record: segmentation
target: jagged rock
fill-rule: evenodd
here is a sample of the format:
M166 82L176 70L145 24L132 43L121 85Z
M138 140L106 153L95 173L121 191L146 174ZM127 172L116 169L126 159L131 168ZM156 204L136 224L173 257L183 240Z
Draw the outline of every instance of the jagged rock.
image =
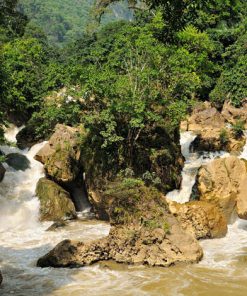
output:
M75 180L78 176L82 169L81 160L81 154L79 142L79 130L75 128L58 124L57 123L54 134L51 137L48 143L36 154L35 159L39 161L44 164L45 170L48 176L52 178L57 182L71 182Z
M188 130L196 132L201 132L201 130L205 128L208 129L219 129L224 128L225 124L225 121L223 116L218 112L216 108L212 107L210 103L206 102L196 107L195 108L191 116L188 120Z
M197 136L190 146L193 151L219 151L223 150L225 151L237 153L241 151L246 142L245 137L240 137L236 139L234 133L227 123L232 121L221 113L208 102L205 102L195 107L193 111L191 116L185 121L181 123L181 130L193 131Z
M238 108L235 107L231 105L232 104L228 101L225 101L223 106L222 113L221 113L225 120L230 123L232 124L236 123L236 121L240 120L244 122L245 124L246 129L247 127L247 102L244 102L242 107Z
M40 219L43 221L53 221L65 219L72 219L76 217L76 213L74 205L70 197L70 194L66 191L60 186L54 182L45 178L41 178L38 183L36 189L36 194L40 201Z
M81 211L90 206L89 205L87 191L84 178L84 172L83 168L80 141L80 134L86 131L75 128L58 124L57 123L54 133L47 144L36 154L35 159L44 164L45 173L47 177L53 180L69 192L74 203L77 211Z
M55 231L68 225L68 222L61 220L62 221L57 221L52 224L46 231Z
M225 140L224 141L221 137L221 131L223 130L211 129L205 130L201 130L201 132L195 139L191 144L191 150L200 152L207 151L225 151L238 154L243 148L246 142L246 138L244 137L239 137L237 140L234 135L234 134L231 129L226 128L225 130L227 134L227 139Z
M198 199L217 205L224 214L228 222L236 209L239 216L241 218L247 219L247 170L246 161L233 156L229 156L231 157L216 159L206 165L202 166L198 173L197 180L194 190L198 195Z
M166 267L179 263L192 263L197 262L201 259L203 254L200 246L194 237L183 230L177 219L168 211L168 207L165 199L156 189L147 187L139 182L133 185L133 181L126 184L115 186L116 189L112 186L105 195L114 197L108 213L110 217L111 224L114 225L111 229L109 235L103 239L94 241L90 243L64 241L58 245L50 252L38 260L38 266L44 267L48 266L59 267L75 267L89 265L99 261L111 259L121 263L134 264L144 264L152 266L162 266Z
M99 261L106 260L114 260L119 263L134 264L143 264L151 266L160 266L167 267L179 263L196 263L202 258L203 254L201 247L193 237L182 230L179 224L175 218L170 216L167 222L171 224L169 232L161 228L149 229L135 225L118 226L112 228L108 237L89 243L64 241L59 244L50 252L38 260L37 265L41 267L78 267L92 264Z
M0 162L0 182L3 180L6 170L2 164Z
M227 232L227 222L224 216L215 205L206 202L200 201L189 202L184 204L175 203L177 202L168 201L170 210L173 215L177 218L181 225L184 230L192 234L196 239L211 238L217 238L224 237Z
M24 171L29 168L30 168L30 162L28 158L24 155L17 153L11 153L7 155L6 156L6 163L10 166L14 168L16 170L20 170Z

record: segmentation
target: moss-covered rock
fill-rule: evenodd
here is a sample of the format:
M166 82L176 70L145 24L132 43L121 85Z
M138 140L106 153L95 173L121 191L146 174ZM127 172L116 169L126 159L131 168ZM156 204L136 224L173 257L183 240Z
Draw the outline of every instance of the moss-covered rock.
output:
M70 197L70 194L61 187L52 181L45 178L41 178L38 183L36 189L36 194L40 201L40 219L43 221L52 221L66 219L72 219L76 217L76 213L74 205Z
M81 155L79 134L79 130L71 127L58 124L55 129L54 133L51 137L48 143L36 154L35 159L43 163L47 175L54 180L59 183L66 183L74 181L82 171Z
M98 261L111 259L121 263L134 264L144 264L152 266L160 266L167 267L179 263L194 263L199 261L203 255L201 247L193 236L183 230L177 219L169 212L166 200L163 195L154 188L145 186L142 181L133 179L127 179L122 182L118 181L108 184L104 192L104 198L111 200L108 209L108 213L112 226L109 236L100 240L85 244L82 242L78 243L67 241L62 242L50 252L38 260L38 266L44 267L48 266L59 267L75 267L93 264Z

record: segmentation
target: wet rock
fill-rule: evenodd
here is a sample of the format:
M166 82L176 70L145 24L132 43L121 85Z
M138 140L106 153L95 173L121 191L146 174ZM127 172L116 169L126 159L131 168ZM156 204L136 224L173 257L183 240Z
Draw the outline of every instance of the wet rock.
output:
M216 159L208 164L201 167L198 173L197 180L195 185L197 194L199 199L213 204L219 207L219 208L224 214L227 220L230 221L236 209L240 218L247 219L247 170L246 161L233 156L225 158Z
M17 144L18 148L23 149L27 148L31 148L32 146L38 142L38 141L35 136L35 130L34 126L30 125L26 125L16 136Z
M25 171L25 170L30 168L30 163L29 159L25 156L21 154L17 153L11 153L6 156L6 163L10 166L16 170L20 170Z
M2 164L1 162L0 164L0 182L3 180L6 170Z
M81 154L79 142L79 130L71 127L58 124L55 129L54 133L51 137L48 143L36 154L35 159L39 161L44 164L45 170L47 175L57 182L70 182L74 181L82 170L81 159Z
M180 204L175 202L169 201L169 208L172 214L177 218L181 225L184 230L190 233L197 239L213 238L217 238L224 237L227 232L227 222L224 216L215 205L206 202L200 201L189 202L184 204Z
M53 223L46 231L55 231L68 225L69 224L65 221L57 221Z
M43 221L52 221L68 219L72 219L76 217L76 213L74 205L70 197L70 194L66 191L60 186L54 182L45 178L41 178L38 183L36 189L36 194L40 201L40 219Z
M171 226L169 233L165 230L160 228L152 229L143 228L136 225L131 225L112 228L108 237L89 243L64 241L59 244L50 252L38 260L37 265L41 267L78 267L92 264L99 261L108 260L114 260L119 263L134 264L140 264L144 265L168 267L175 264L182 263L196 263L202 258L203 254L201 247L193 237L182 230L175 218L169 217L168 219Z
M119 263L134 264L140 264L152 266L160 266L167 267L179 263L193 263L197 262L201 259L203 254L200 246L195 238L187 232L183 230L178 220L168 211L168 207L166 201L158 191L152 188L146 187L140 184L134 186L125 184L114 191L109 190L104 196L115 195L109 213L111 224L113 225L108 236L102 239L89 243L64 241L58 245L50 252L38 260L38 266L45 267L49 266L58 267L75 267L89 265L99 261L108 260L113 260Z

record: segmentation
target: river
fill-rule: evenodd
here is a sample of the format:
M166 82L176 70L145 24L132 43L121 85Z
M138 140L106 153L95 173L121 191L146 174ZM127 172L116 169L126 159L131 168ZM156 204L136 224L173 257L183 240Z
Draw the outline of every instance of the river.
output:
M54 247L60 241L67 238L87 241L99 238L107 235L110 227L107 223L91 220L87 221L74 221L64 228L53 232L45 231L52 223L40 223L38 219L39 207L39 202L35 195L35 189L37 181L44 174L42 165L33 159L34 154L45 144L40 142L29 150L22 151L17 148L8 146L1 146L0 149L5 153L20 153L29 160L30 167L24 171L16 170L4 163L6 170L5 179L0 184L0 269L5 280L0 288L0 295L35 296L90 296L133 296L146 295L157 296L161 295L170 296L247 296L247 221L237 220L234 224L230 225L227 236L221 239L205 240L200 242L204 251L204 258L199 264L166 268L154 268L122 265L111 262L104 262L88 267L77 269L66 269L40 268L36 267L36 260ZM189 131L181 134L182 151L186 159L181 190L177 190L168 194L168 198L182 202L186 202L190 195L198 167L203 163L209 162L216 157L226 157L227 153L207 154L200 155L189 152L189 146L195 137ZM6 138L14 143L18 129L14 127L6 131ZM247 159L247 144L241 156Z

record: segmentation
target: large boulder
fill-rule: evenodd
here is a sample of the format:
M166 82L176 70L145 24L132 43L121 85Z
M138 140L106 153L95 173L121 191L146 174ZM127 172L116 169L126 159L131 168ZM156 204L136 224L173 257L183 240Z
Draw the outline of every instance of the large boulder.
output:
M247 168L246 161L233 156L229 156L231 157L216 159L208 164L201 167L198 173L197 180L193 190L198 199L217 205L224 214L227 220L230 221L236 210L240 218L247 219Z
M116 262L130 264L140 264L152 266L160 266L167 267L179 263L196 263L202 258L203 254L201 247L194 238L182 230L179 224L175 218L171 216L166 218L170 225L170 229L158 228L150 229L146 227L142 227L135 225L120 226L112 228L108 237L90 243L63 241L50 252L38 260L37 265L41 267L79 267L92 264L99 261L106 260L115 260Z
M6 163L10 166L16 170L20 170L25 171L25 170L30 168L30 162L29 160L26 156L19 153L11 153L7 155L6 156Z
M227 232L227 222L224 216L215 205L202 201L196 201L190 202L183 204L176 203L168 200L170 212L177 218L181 225L182 229L183 229L191 234L197 239L213 238L217 238L224 237Z
M35 159L43 163L47 175L57 182L67 183L74 181L82 170L81 157L80 143L79 134L79 130L75 128L58 124L57 123L54 134L51 137L48 143L36 154Z
M44 267L48 266L59 267L75 267L89 265L102 260L114 260L118 262L130 264L144 264L152 266L162 266L166 267L178 263L192 263L197 262L201 259L203 254L200 246L196 239L190 234L183 230L178 220L169 212L167 203L164 197L155 189L144 186L140 181L127 180L128 182L120 184L112 184L104 195L113 198L108 213L112 226L109 235L103 239L94 241L90 243L64 241L57 246L50 252L38 260L38 266Z
M194 151L220 151L222 150L230 152L239 153L243 148L246 142L245 137L240 137L236 138L234 132L230 127L228 123L233 122L228 117L224 116L223 112L221 113L208 102L204 102L195 107L190 117L185 121L181 123L181 129L194 132L197 136L191 145L191 149Z
M233 124L240 120L244 122L245 124L246 129L247 127L247 102L245 101L242 106L243 107L238 108L234 107L229 101L225 101L223 108L221 113L224 119L228 122L232 124Z
M27 148L31 148L32 146L38 142L38 141L36 138L35 132L35 128L33 125L29 124L27 124L24 128L20 130L18 134L16 136L17 144L18 148L23 149Z
M52 221L68 219L72 219L76 217L75 207L71 199L70 194L66 191L60 186L54 182L45 178L41 178L37 184L36 190L36 194L40 201L40 217L41 221Z
M210 103L209 102L205 102L195 107L195 108L192 113L192 115L188 118L187 129L190 131L199 132L203 129L219 129L223 128L225 124L225 120L224 118L216 108L212 107Z
M0 164L0 182L3 180L6 170L2 164L1 162Z

